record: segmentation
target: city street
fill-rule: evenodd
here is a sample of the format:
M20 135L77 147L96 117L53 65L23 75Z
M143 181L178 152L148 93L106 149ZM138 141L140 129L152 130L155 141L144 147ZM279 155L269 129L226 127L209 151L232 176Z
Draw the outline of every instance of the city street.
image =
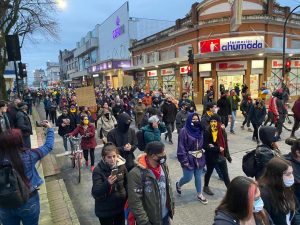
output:
M187 185L182 188L182 196L177 196L175 189L175 182L182 176L182 170L175 156L176 155L177 141L177 135L175 132L173 138L174 144L172 145L165 143L168 158L167 162L169 166L172 181L176 207L174 220L172 224L176 225L189 224L196 224L205 225L212 224L214 215L214 211L222 199L225 193L225 186L223 182L219 180L216 174L214 173L210 182L210 186L215 194L214 196L206 196L208 200L208 204L204 205L196 199L196 194L193 180ZM83 166L82 182L79 185L77 181L77 170L72 168L70 161L67 157L61 157L56 159L61 171L61 176L65 182L67 189L80 222L83 225L95 225L100 223L94 213L94 200L91 195L92 179L92 174L89 169ZM231 155L233 160L231 164L228 163L230 177L231 179L239 175L243 175L241 164L242 158L246 151L253 149L257 144L251 140L252 134L246 130L241 130L240 126L241 124L239 117L236 126L236 135L228 134ZM52 154L58 154L64 152L62 140L58 135L56 130L55 148ZM288 153L290 148L282 141L279 143L281 152ZM98 163L100 159L101 147L99 146L95 149L96 163ZM42 105L38 109L41 119L45 119L45 114ZM283 141L290 133L284 130L282 137ZM137 149L136 155L142 153ZM298 130L297 136L300 136L300 132Z

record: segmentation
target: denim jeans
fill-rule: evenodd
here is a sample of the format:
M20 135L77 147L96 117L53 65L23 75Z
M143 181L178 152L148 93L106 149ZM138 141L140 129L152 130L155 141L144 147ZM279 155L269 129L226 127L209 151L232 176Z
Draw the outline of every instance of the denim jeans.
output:
M166 134L169 139L170 142L172 139L172 133L174 130L175 129L174 122L172 123L166 123L165 126L166 124L167 133L168 134Z
M40 208L39 194L37 193L28 200L24 205L19 208L13 209L6 209L0 208L0 221L1 221L3 225L20 225L21 220L23 225L38 225L39 220Z
M234 111L236 110L232 111L231 119L230 130L231 132L234 131L234 126L236 118L236 111Z
M66 136L62 136L63 140L63 143L65 151L68 151L68 138ZM71 140L69 140L71 148L72 149L74 149L74 146Z
M179 181L179 186L182 187L182 186L190 181L192 181L191 180L194 174L195 180L195 185L197 193L202 193L201 184L202 167L201 169L199 169L189 170L185 168L181 168L183 169L183 176Z

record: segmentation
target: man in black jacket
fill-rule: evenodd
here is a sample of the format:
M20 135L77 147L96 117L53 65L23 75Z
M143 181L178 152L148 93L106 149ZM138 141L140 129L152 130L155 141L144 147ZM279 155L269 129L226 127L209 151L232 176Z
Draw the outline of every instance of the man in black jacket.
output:
M28 108L26 103L24 102L22 102L17 105L19 109L16 116L17 122L17 128L21 130L24 146L24 147L29 148L31 148L31 144L30 135L32 135L32 128L30 119L27 113Z
M176 119L177 111L176 105L172 102L172 97L169 95L167 95L164 103L161 107L161 110L163 114L163 119L162 119L165 124L167 129L167 133L165 136L165 140L167 140L167 136L169 139L169 143L172 144L173 144L172 137L172 133L174 130L174 123Z
M227 127L229 120L229 119L231 116L231 104L227 96L226 92L221 92L221 98L217 101L217 105L219 108L219 109L218 113L221 118L221 122Z
M9 129L10 129L10 123L6 113L7 109L7 103L5 101L1 100L0 101L0 134L5 131Z
M126 167L129 172L134 166L134 158L135 160L134 152L136 149L138 143L134 128L130 128L131 121L131 117L126 113L121 113L118 117L117 123L117 127L110 131L109 132L107 136L107 141L112 143L115 144L120 154L126 161Z
M15 98L17 99L14 99L13 103L9 106L7 112L8 118L10 122L11 128L17 128L17 121L16 117L18 110L19 110L17 106L17 105L22 102L21 101L19 98Z

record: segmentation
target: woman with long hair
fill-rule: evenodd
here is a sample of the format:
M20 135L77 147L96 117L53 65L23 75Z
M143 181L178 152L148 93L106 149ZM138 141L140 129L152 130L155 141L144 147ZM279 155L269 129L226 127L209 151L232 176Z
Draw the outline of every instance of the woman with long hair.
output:
M248 177L238 176L232 180L227 190L226 194L221 203L217 208L215 212L215 216L213 225L272 225L273 223L269 218L268 214L264 209L264 203L260 195L260 191L256 182Z
M93 172L92 181L93 179L92 194L95 199L95 214L99 219L101 225L111 225L116 224L121 225L125 225L124 211L124 207L127 196L126 188L127 182L126 176L127 172L125 165L125 161L119 154L116 146L112 143L108 142L108 143L104 145L101 155L102 156L101 160L95 168Z
M191 180L194 175L195 178L195 183L197 194L197 198L202 204L207 204L208 202L202 193L201 178L203 168L205 165L205 158L204 153L202 149L203 143L203 132L201 127L200 118L197 113L191 113L188 117L184 127L182 128L178 137L178 141L177 156L179 162L180 162L183 172L183 176L176 184L176 190L179 195L181 194L181 187L186 184Z
M53 149L54 141L54 130L49 122L45 121L43 125L48 128L45 144L37 149L32 149L24 148L21 131L17 129L12 129L4 131L0 136L0 141L1 145L0 152L0 157L1 169L3 168L4 164L9 163L12 167L19 175L29 191L29 198L22 206L15 208L7 208L7 204L0 205L0 220L3 225L19 225L22 220L22 225L38 225L40 210L40 204L38 191L39 187L43 182L42 178L39 175L35 165L38 161L48 154Z
M86 166L88 167L89 165L89 158L88 156L90 152L91 166L91 171L93 171L94 167L94 159L95 161L94 151L97 144L96 142L95 135L95 129L94 125L90 122L88 116L85 115L81 117L80 124L77 128L67 135L72 136L77 136L78 134L82 137L81 142L81 148L82 148Z
M296 198L294 194L293 188L294 180L293 170L292 166L290 162L279 157L275 157L268 162L268 163L264 174L259 181L262 198L265 204L265 208L270 215L271 219L273 220L274 224L287 225L292 225L296 209Z

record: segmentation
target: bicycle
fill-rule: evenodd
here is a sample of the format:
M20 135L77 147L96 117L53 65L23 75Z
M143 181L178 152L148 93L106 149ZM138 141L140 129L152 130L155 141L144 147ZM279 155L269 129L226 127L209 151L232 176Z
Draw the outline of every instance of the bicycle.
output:
M82 182L81 181L81 171L82 165L83 151L80 149L81 137L73 137L67 136L67 137L72 143L74 147L75 148L71 148L71 151L68 151L61 154L57 154L56 157L67 156L69 156L71 160L71 164L72 168L73 168L77 167L78 171L78 183Z

